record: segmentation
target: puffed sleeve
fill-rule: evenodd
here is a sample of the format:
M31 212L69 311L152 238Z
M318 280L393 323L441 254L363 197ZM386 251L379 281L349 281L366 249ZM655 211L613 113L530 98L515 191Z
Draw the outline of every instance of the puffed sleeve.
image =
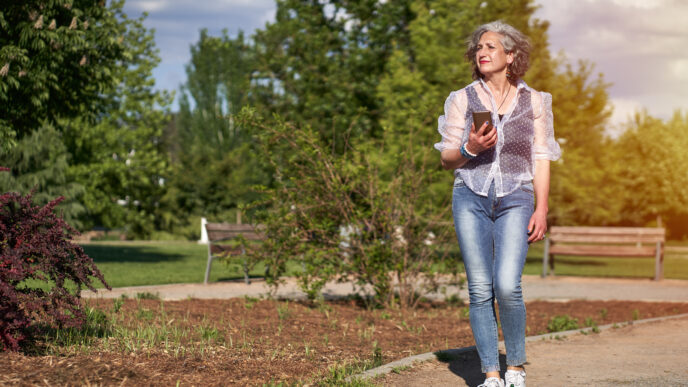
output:
M442 137L441 142L435 144L434 148L441 152L446 149L460 149L464 132L465 122L465 113L467 102L466 94L464 90L452 92L445 101L444 110L444 114L438 118L438 131Z
M560 158L561 154L561 150L559 145L554 136L552 105L552 98L551 94L544 92L535 93L533 100L534 122L534 159L546 159L554 161Z

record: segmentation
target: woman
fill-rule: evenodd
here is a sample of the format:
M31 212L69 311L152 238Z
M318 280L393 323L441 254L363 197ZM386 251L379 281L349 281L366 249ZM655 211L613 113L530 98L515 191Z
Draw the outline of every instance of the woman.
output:
M525 387L525 309L521 288L521 277L529 244L543 239L547 228L550 161L558 159L561 152L558 144L554 139L550 94L537 91L527 86L521 79L528 67L530 47L527 37L511 26L497 20L479 27L469 40L466 56L473 66L475 81L463 89L451 93L445 103L445 114L439 118L439 130L443 140L434 147L440 151L443 168L454 170L453 207L454 223L466 270L470 301L470 323L486 379L482 387L503 387L505 382L500 377L497 324L494 303L496 297L506 349L506 387ZM494 127L482 122L474 123L472 112L490 111Z

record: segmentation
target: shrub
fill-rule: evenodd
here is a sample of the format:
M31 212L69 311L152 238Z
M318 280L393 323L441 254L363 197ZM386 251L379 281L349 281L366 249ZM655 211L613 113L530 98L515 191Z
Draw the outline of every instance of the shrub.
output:
M33 205L31 194L25 196L12 192L0 194L0 340L3 350L18 350L22 341L30 336L29 328L37 322L59 328L80 327L86 319L80 303L80 292L83 286L93 290L92 276L110 289L91 258L86 255L81 247L71 242L71 237L78 232L54 213L54 208L63 198L58 198L42 207Z
M300 261L304 271L296 273L298 283L310 299L320 298L323 286L330 281L351 280L365 293L370 292L374 303L390 306L413 307L429 292L438 290L438 271L433 267L448 258L440 246L454 238L452 226L442 223L448 213L448 204L438 213L424 195L433 172L425 168L426 160L414 156L410 148L398 162L391 162L384 157L384 143L348 144L345 154L335 154L315 131L307 127L298 128L278 119L268 124L246 109L242 118L257 131L260 154L274 169L275 182L272 187L264 189L263 211L256 211L256 220L262 224L266 239L259 247L246 245L247 256L266 262L270 268L268 283L278 284L289 260Z

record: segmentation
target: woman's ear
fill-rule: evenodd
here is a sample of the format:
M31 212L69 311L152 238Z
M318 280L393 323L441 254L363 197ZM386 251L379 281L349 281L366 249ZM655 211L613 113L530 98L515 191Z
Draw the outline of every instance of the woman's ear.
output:
M507 54L506 60L507 64L512 64L514 60L514 53L512 52L508 53Z

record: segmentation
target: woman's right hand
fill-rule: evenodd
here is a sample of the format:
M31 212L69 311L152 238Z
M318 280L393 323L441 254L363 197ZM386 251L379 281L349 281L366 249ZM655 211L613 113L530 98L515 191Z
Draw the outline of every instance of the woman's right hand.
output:
M473 154L478 154L495 146L498 138L496 129L489 126L488 122L484 122L482 126L476 131L474 123L472 124L467 145L466 146L466 150Z

